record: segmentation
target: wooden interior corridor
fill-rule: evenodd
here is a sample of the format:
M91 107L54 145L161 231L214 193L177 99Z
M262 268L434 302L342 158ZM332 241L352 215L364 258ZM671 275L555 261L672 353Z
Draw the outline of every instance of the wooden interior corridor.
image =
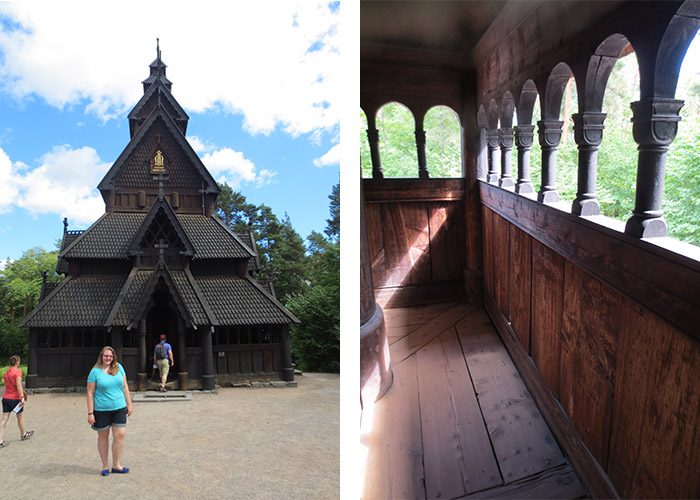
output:
M482 306L457 302L384 310L394 378L392 387L379 402L364 405L361 424L361 444L363 455L361 492L364 499L435 498L579 498L588 496L553 436L529 393Z

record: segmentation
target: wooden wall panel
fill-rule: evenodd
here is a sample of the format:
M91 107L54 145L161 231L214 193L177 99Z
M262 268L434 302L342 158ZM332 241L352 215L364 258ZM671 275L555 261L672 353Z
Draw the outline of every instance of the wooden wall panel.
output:
M618 363L615 384L615 393L609 462L609 475L616 485L620 494L625 497L657 497L700 498L700 399L700 344L662 320L656 315L636 305L631 305L621 310Z
M482 209L482 215L483 221L482 225L483 231L483 254L484 276L484 288L490 296L495 296L494 282L493 257L493 224L494 212L485 207Z
M494 286L495 294L494 296L496 303L506 318L510 320L510 267L509 263L510 259L510 223L495 213L493 220L493 247L492 247L494 271Z
M466 264L465 230L463 220L464 204L460 202L435 202L429 204L430 257L433 282L457 279L462 277Z
M510 301L510 308L512 327L525 351L530 353L530 305L531 283L531 238L524 232L520 230L514 225L510 225Z
M560 400L588 447L603 467L607 467L607 458L617 353L617 337L620 324L619 310L625 303L624 298L601 282L570 262L565 261L564 302L562 324Z
M530 343L531 349L530 353L545 382L555 396L559 399L560 393L561 317L563 304L564 260L555 252L533 238L531 245L532 263L532 299Z

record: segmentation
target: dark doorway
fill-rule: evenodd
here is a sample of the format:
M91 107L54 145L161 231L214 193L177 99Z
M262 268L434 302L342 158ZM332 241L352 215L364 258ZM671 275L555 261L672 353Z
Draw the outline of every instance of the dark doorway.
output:
M177 365L178 341L177 329L178 319L177 312L173 306L172 297L167 288L158 286L155 291L152 298L154 304L148 312L147 317L147 366L154 379L159 380L159 376L156 371L152 367L153 363L154 347L159 341L160 334L165 333L167 336L167 341L171 346L173 350L173 357ZM180 368L176 365L174 369L171 369L168 375L168 382L177 380L177 372Z

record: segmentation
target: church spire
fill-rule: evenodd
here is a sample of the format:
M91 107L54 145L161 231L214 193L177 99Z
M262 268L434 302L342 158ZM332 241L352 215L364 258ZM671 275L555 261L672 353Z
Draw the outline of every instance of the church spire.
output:
M157 50L156 59L149 65L150 73L149 77L142 82L145 93L151 85L158 81L162 83L171 91L172 83L166 78L166 71L167 65L161 60L161 51L159 45L159 38L157 38Z

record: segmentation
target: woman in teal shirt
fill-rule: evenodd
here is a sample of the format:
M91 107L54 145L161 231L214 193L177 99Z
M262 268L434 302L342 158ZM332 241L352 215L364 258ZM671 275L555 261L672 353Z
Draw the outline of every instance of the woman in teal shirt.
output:
M98 432L97 445L103 467L100 475L108 476L110 472L109 463L109 429L112 428L113 441L112 446L112 473L128 473L129 469L121 465L121 458L125 440L127 417L131 415L133 410L131 398L124 369L117 361L116 353L111 347L105 346L101 351L96 363L88 375L87 386L88 423Z

